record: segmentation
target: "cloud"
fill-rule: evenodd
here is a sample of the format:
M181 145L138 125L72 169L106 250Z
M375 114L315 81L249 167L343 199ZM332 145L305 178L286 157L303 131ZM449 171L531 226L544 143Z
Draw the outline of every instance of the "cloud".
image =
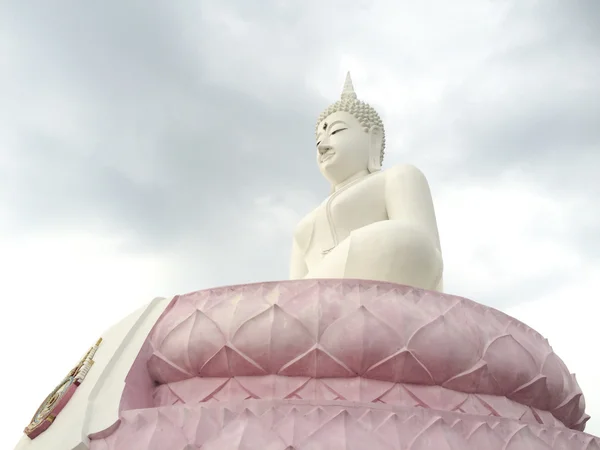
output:
M32 73L45 73L45 77L34 79L29 75L25 99L13 98L14 111L4 117L5 131L11 140L11 156L15 161L4 184L11 187L11 193L5 200L9 202L18 227L45 227L54 222L73 222L73 213L89 222L103 221L110 232L124 232L140 237L140 245L169 244L183 234L188 235L202 227L212 229L222 226L224 220L233 226L234 211L223 211L224 197L232 209L244 211L255 197L275 191L285 185L293 189L306 188L306 175L311 173L314 143L311 134L301 131L313 128L311 110L319 107L298 109L293 102L273 100L284 97L283 87L277 89L270 79L271 96L259 94L245 84L244 67L231 67L242 83L232 87L226 80L218 83L210 78L222 74L215 67L213 55L223 60L221 52L206 56L206 65L196 67L189 62L195 55L185 51L191 43L171 36L169 13L163 20L160 12L130 11L119 12L117 20L103 11L73 11L52 17L54 9L38 12L25 18L37 35L37 39L20 39L32 28L11 30L17 37L12 41L25 42L13 53L43 51L45 58L28 57L8 75L15 79ZM310 102L310 94L292 82L298 97ZM265 72L252 84L263 88L269 72ZM318 173L313 174L314 185L319 186ZM54 39L36 40L55 33ZM35 212L35 223L30 219L29 212ZM209 41L205 35L200 43Z
M438 213L445 260L449 261L445 273L447 291L472 298L486 298L486 302L502 307L527 301L527 296L538 296L570 280L572 275L578 274L588 262L570 242L571 218L574 207L551 198L520 174L509 173L503 178L492 182L449 188L438 197Z

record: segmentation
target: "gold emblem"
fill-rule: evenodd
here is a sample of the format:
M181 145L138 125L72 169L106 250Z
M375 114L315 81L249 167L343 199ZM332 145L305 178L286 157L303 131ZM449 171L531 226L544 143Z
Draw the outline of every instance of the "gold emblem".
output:
M74 393L77 388L86 377L94 362L93 358L102 341L102 337L93 345L79 362L47 397L37 410L30 422L24 431L29 438L34 439L47 429L66 405Z

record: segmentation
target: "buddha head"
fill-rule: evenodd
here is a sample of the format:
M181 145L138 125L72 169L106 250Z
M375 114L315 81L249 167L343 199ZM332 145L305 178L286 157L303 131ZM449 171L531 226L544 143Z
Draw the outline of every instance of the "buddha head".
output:
M357 99L349 73L348 72L340 99L329 106L318 118L316 130L317 162L321 172L333 187L340 184L361 172L366 173L380 170L384 155L385 141L385 135L383 123L379 115L370 105Z

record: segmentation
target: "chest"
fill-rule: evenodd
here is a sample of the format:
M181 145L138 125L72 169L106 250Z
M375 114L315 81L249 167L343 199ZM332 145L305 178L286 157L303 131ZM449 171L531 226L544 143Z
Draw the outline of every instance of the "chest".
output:
M388 219L385 203L384 178L380 176L367 179L333 195L321 206L320 216L325 214L336 245L353 231L375 222Z
M376 174L334 193L300 223L296 231L296 238L299 245L306 253L312 253L321 254L321 252L336 246L355 230L376 222L388 219L385 203L385 188L384 179L380 174Z

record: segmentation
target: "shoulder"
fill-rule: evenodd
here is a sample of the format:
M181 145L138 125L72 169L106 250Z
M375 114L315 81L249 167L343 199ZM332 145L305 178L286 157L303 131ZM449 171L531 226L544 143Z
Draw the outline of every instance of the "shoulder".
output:
M386 180L386 184L390 184L394 185L398 183L406 184L407 183L424 186L428 185L426 178L422 171L413 165L407 164L399 164L389 168L384 171Z
M391 177L400 176L412 177L425 178L423 172L414 165L406 164L398 164L389 168L384 171L386 173Z

